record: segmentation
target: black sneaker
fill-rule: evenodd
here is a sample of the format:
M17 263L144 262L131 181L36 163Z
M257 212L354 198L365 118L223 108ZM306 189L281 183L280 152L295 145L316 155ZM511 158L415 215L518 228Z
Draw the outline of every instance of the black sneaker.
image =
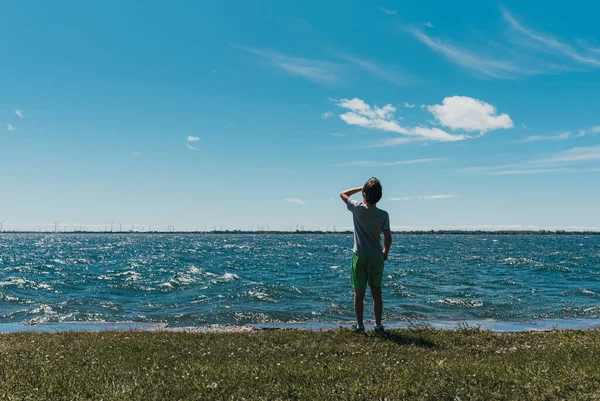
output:
M375 333L380 334L384 334L387 332L382 324L377 325L376 323L373 327Z
M355 333L363 333L365 332L365 328L364 326L352 325L352 329L354 332Z

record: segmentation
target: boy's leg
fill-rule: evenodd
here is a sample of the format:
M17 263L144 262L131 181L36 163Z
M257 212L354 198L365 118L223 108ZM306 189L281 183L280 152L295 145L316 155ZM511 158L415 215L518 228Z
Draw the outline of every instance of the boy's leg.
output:
M382 288L380 287L371 286L370 288L373 299L373 305L374 309L375 321L376 325L380 325L382 318Z
M371 290L371 294L373 298L373 305L375 320L376 325L380 325L382 318L382 283L384 263L383 260L377 259L371 259L368 268L369 283Z
M354 253L352 258L351 279L354 290L354 306L358 327L363 327L364 303L364 298L366 290L367 280L367 264L365 258L360 258Z
M364 300L366 288L361 289L354 289L354 306L356 317L358 327L364 327L363 321L364 309Z

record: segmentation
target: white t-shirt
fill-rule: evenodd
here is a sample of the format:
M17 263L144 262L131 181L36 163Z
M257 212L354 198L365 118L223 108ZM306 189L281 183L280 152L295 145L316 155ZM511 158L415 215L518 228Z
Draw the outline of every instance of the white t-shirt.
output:
M347 208L353 213L354 233L354 253L360 256L379 258L383 258L383 248L381 240L381 233L385 230L390 230L390 225L389 216L387 212L374 206L369 206L360 202L350 199L347 204Z

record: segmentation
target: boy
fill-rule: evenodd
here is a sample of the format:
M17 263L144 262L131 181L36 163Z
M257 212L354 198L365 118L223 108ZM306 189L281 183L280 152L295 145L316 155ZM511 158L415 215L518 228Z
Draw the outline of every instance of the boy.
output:
M382 292L381 288L384 263L388 256L392 241L389 218L388 213L376 207L377 202L382 198L382 186L378 179L372 177L363 186L345 191L339 194L353 215L354 233L354 244L352 261L351 278L354 289L354 306L357 324L352 327L356 333L364 332L363 315L366 286L368 281L373 299L375 319L374 331L379 332L385 332L381 323L382 315ZM350 199L352 195L362 191L363 203ZM381 243L381 232L384 232L384 247Z

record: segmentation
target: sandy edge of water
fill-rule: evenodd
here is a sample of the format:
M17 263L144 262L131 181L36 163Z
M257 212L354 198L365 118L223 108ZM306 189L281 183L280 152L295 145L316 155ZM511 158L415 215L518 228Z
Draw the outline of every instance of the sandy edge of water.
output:
M27 325L15 323L0 324L0 333L27 332L88 332L111 331L129 331L133 330L157 332L217 333L242 333L275 330L327 331L351 327L352 321L316 321L312 322L248 324L244 325L226 324L211 324L207 325L174 327L167 323L113 322L81 322L43 323L36 325ZM600 319L543 319L519 321L500 321L492 319L485 319L481 320L450 320L444 321L436 320L426 321L392 320L384 321L384 325L388 329L430 328L438 330L451 330L473 328L498 332L514 332L539 331L600 329ZM365 321L366 330L371 330L373 321Z

